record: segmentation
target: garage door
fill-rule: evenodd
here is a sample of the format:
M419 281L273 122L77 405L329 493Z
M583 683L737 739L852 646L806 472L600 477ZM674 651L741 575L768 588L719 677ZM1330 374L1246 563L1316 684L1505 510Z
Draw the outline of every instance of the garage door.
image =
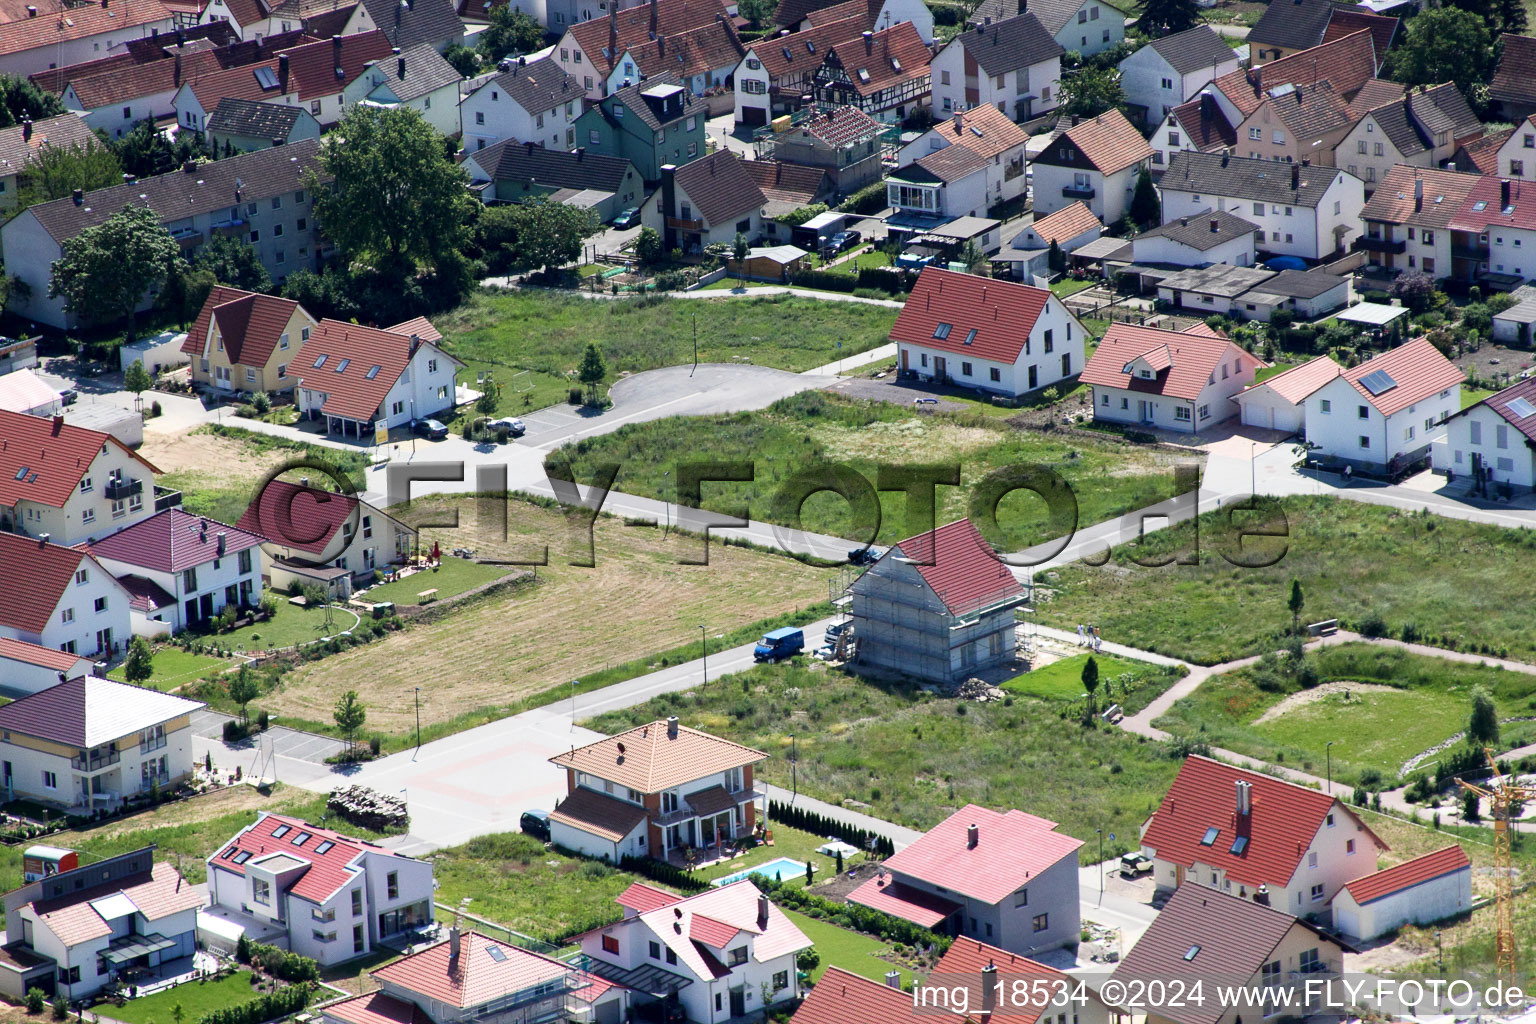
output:
M745 105L742 109L742 123L748 126L759 127L767 124L767 113L765 109Z

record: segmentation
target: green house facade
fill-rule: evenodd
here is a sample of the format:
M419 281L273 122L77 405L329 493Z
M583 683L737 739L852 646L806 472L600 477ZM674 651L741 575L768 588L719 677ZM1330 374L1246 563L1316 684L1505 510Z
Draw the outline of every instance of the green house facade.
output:
M580 115L575 122L577 144L585 147L588 152L629 160L647 183L659 182L663 165L681 166L705 154L707 109L705 103L695 97L669 76L619 90Z

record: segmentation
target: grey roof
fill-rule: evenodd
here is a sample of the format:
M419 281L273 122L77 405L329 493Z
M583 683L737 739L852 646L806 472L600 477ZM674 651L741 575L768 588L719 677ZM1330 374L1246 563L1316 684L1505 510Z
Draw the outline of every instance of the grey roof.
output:
M1236 60L1236 54L1220 35L1205 24L1191 29L1159 38L1149 44L1179 74L1184 74L1220 63Z
M230 97L224 97L209 116L206 126L209 131L265 140L287 139L301 118L311 116L302 107L277 104Z
M1430 140L1425 137L1409 113L1407 103L1397 102L1370 111L1370 116L1381 126L1382 130L1400 153L1406 157L1419 154L1430 148Z
M1053 36L1069 23L1083 6L1086 0L1028 0L1027 10L1033 13ZM1024 7L1023 3L1017 6Z
M1229 212L1208 210L1178 219L1138 234L1136 239L1162 237L1203 252L1244 235L1251 236L1258 229L1256 225ZM1213 231L1212 222L1216 225Z
M1204 268L1192 268L1167 278L1160 283L1160 287L1167 287L1177 290L1217 295L1232 298L1268 281L1275 276L1274 272L1259 269L1221 264L1215 264Z
M1503 320L1516 323L1536 323L1536 299L1527 299L1494 315L1494 320Z
M1003 74L1058 57L1064 52L1063 48L1045 28L1033 13L1025 13L1009 19L963 32L951 43L958 42L981 68L994 75Z
M408 102L460 81L462 77L456 69L446 61L431 43L423 42L402 51L399 57L380 62L379 66L387 76L384 83L401 102ZM399 78L399 60L405 61L405 78Z
M530 181L549 187L618 192L627 172L634 168L628 159L591 153L547 149L539 145L507 139L469 155L468 159L481 168L495 181Z
M677 86L681 84L674 75L664 75L655 77L618 90L602 102L601 108L605 116L612 120L611 111L615 104L623 104L626 115L635 114L653 133L661 130L663 125L652 106L642 95L646 92L667 85ZM682 93L682 106L680 114L665 124L671 124L702 112L705 105L704 101L685 89Z
M1250 46L1275 46L1298 50L1311 48L1322 41L1330 21L1335 4L1332 0L1275 0L1266 9L1263 15L1251 28L1247 37Z
M1253 288L1250 292L1290 298L1310 299L1326 293L1346 283L1346 279L1322 270L1304 271L1284 270Z
M540 113L554 108L563 102L580 99L585 95L578 78L568 73L552 58L544 57L524 65L515 65L508 71L491 78L481 89L488 87L496 88L529 113Z
M165 223L228 208L235 204L238 178L241 202L255 201L304 187L303 177L308 170L319 172L319 139L309 139L195 166L191 173L180 170L138 181L86 193L80 205L70 197L30 207L28 211L55 240L61 243L86 229L100 224L127 205L147 205Z
M423 42L439 45L456 39L462 41L465 29L452 0L361 0L377 28L384 31L393 46L404 50Z
M986 167L989 161L963 145L951 145L923 157L915 163L939 181L950 182L958 181Z
M742 161L731 150L723 149L713 154L693 161L675 169L674 178L676 186L687 194L695 211L712 227L737 218L763 205L765 198L760 188L742 167Z
M1226 156L1222 154L1182 151L1174 155L1159 185L1162 191L1178 191L1314 208L1321 202L1327 189L1339 175L1347 173L1337 168ZM1297 171L1298 188L1291 188L1293 168Z

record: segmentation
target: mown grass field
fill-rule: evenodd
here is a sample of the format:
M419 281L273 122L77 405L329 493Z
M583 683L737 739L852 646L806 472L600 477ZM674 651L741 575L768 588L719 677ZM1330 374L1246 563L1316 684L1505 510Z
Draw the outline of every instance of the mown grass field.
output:
M498 536L499 525L477 521L473 499L458 497L415 502L416 508L429 513L437 506L461 505L461 526L450 534L426 529L422 544L471 545L483 558L524 558L548 544L550 564L538 567L534 578L477 597L385 639L300 666L259 703L272 713L332 730L332 710L339 691L356 688L368 709L367 732L402 738L415 727L415 689L420 686L422 735L444 735L522 710L530 700L569 681L624 666L630 675L661 665L661 653L680 647L679 661L698 656L702 624L712 649L737 639L733 631L828 601L827 572L789 558L713 542L708 565L679 564L702 555L702 540L600 517L593 526L595 567L568 564L585 551L571 545L569 524L561 512L532 503L512 501L505 540ZM405 580L411 595L426 586L413 583Z
M445 600L507 575L513 567L483 564L467 559L452 556L445 553L439 566L370 589L362 595L365 600L376 602L391 602L399 606L416 606L423 603L421 593L433 589L438 590L433 600Z
M170 690L208 675L218 673L231 667L233 663L225 659L190 652L173 647L162 647L155 650L152 659L153 675L143 685L162 690ZM125 680L125 665L121 663L107 673L108 678L121 682Z
M1100 683L1096 695L1098 707L1103 708L1118 702L1128 715L1136 713L1183 674L1182 670L1172 670L1161 666L1107 654L1091 655L1084 653L1060 660L1018 676L1001 684L1003 689L1011 694L1051 701L1079 702L1083 699L1082 671L1091 656L1097 663Z
M1502 719L1536 713L1536 676L1413 654L1400 649L1361 643L1321 648L1309 656L1318 669L1319 688L1300 691L1293 682L1280 689L1262 689L1257 683L1264 673L1250 668L1210 678L1154 724L1177 734L1197 734L1212 745L1321 774L1326 763L1327 745L1331 740L1333 778L1353 784L1362 771L1375 770L1391 783L1406 761L1466 729L1473 688L1485 687L1495 699Z
M548 461L570 461L579 482L590 482L596 464L616 461L621 467L614 486L624 492L677 501L678 465L702 460L753 463L753 482L704 484L703 507L793 526L793 507L777 507L772 499L787 481L807 472L820 482L831 479L826 467L838 463L853 468L873 485L881 467L944 463L959 464L961 485L937 488L939 523L967 516L978 482L994 471L1037 464L1058 472L1074 494L1077 524L1082 527L1171 496L1174 456L1151 453L1110 438L1100 442L1017 431L991 417L969 414L920 414L890 403L846 399L820 392L807 392L778 401L761 412L666 419L632 425L561 448ZM988 537L1000 550L1012 551L1064 534L1073 525L1070 517L1048 516L1045 502L1033 492L1015 490L996 505L1000 528ZM855 520L846 501L825 491L803 502L799 523L804 529L851 538L868 538L871 523ZM908 520L902 491L881 492L878 541L888 545L922 530Z
M494 369L498 380L510 382L509 370L530 370L538 381L564 381L576 371L587 343L595 342L603 353L611 382L619 374L693 362L696 320L699 359L703 362L730 362L740 357L760 365L801 372L837 359L837 341L848 356L885 343L898 310L872 305L781 296L747 299L722 297L719 301L631 298L607 300L531 291L482 292L434 322L448 339L444 347L475 370ZM515 415L524 402L503 392L504 413ZM549 404L544 394L528 404L533 407ZM564 400L563 387L553 400Z
M1424 643L1536 662L1536 621L1527 613L1536 597L1536 576L1509 570L1536 550L1536 531L1508 529L1326 497L1292 497L1279 502L1290 531L1287 538L1248 537L1241 548L1274 563L1262 568L1244 568L1227 563L1220 552L1236 555L1238 528L1261 520L1258 513L1211 512L1199 517L1200 564L1145 568L1132 562L1133 554L1147 561L1194 549L1195 527L1189 522L1150 534L1139 544L1116 551L1103 568L1074 564L1042 579L1052 589L1039 606L1042 622L1070 629L1078 622L1097 622L1105 639L1203 664L1214 664L1278 648L1293 622L1287 606L1292 578L1300 580L1305 596L1302 624L1336 617L1348 629L1378 615L1391 636L1410 626Z
M821 959L817 967L810 972L812 982L818 981L829 966L837 966L852 973L885 984L885 972L894 968L900 971L903 986L909 985L915 979L911 971L883 958L882 954L890 953L892 947L878 938L842 927L825 920L819 920L793 910L783 911L812 942Z
M781 663L730 676L700 692L666 695L632 709L603 715L585 725L608 734L675 713L686 724L775 754L760 766L760 777L788 788L790 733L798 737L798 791L837 803L849 798L868 806L868 814L924 830L971 801L992 808L1016 807L1061 823L1062 831L1082 839L1100 828L1124 837L1105 847L1106 857L1132 847L1140 823L1162 797L1178 768L1165 745L1141 740L1116 729L1085 727L1047 702L1015 697L1011 703L974 704L931 698L905 685L875 683L826 667Z

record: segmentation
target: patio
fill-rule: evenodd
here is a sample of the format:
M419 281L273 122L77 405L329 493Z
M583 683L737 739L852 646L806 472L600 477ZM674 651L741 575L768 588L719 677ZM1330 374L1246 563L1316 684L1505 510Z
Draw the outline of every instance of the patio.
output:
M154 966L127 967L121 970L119 976L134 998L142 997L173 988L183 983L195 981L205 974L210 975L216 971L218 966L218 958L206 953L198 952L189 957L182 957ZM124 956L133 955L134 946L129 944L114 952ZM141 943L155 938L154 936L139 936L134 939ZM113 954L107 953L109 961Z

